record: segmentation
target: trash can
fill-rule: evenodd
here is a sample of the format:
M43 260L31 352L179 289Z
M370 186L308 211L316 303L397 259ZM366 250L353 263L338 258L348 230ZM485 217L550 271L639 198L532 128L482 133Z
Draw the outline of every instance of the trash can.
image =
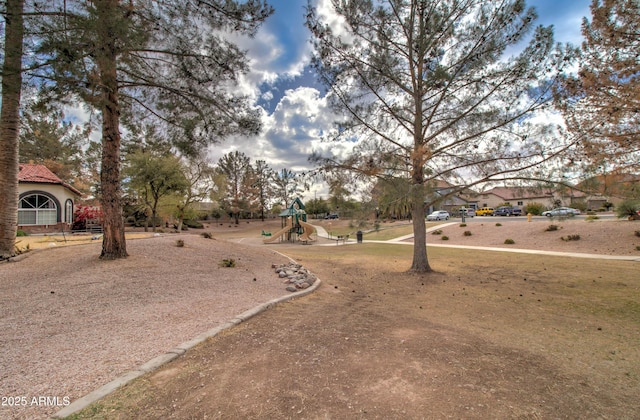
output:
M363 241L363 232L361 231L357 231L356 235L357 239L357 243L362 243Z

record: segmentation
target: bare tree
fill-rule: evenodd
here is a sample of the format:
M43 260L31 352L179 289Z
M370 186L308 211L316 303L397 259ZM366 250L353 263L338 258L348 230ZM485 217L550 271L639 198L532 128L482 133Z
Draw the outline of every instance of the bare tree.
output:
M182 196L177 206L178 232L181 232L185 216L188 210L192 207L195 202L201 201L210 196L213 187L212 178L215 171L208 161L201 157L197 157L183 160L183 170L186 181L186 187Z
M301 178L291 170L286 168L284 168L273 174L273 184L275 197L286 209L293 200L293 197L303 191L303 187L301 185Z
M217 167L219 173L224 175L227 181L226 188L226 192L224 195L224 201L233 214L235 222L238 225L240 212L248 209L245 188L251 183L248 182L251 170L250 158L241 152L235 151L227 154L220 158Z
M505 1L463 0L331 0L339 19L325 21L309 3L307 23L314 37L316 69L331 90L329 97L337 112L345 116L328 136L330 140L342 142L353 151L347 156L311 156L324 171L349 172L361 177L404 178L410 186L407 196L411 206L414 236L413 270L419 272L431 271L426 251L425 210L437 197L429 186L432 181L442 179L455 186L449 193L455 193L472 184L499 179L531 177L546 178L542 165L562 153L568 145L547 127L535 123L533 116L550 106L551 86L570 60L571 53L553 42L553 29L540 26L534 28L535 10L526 8L524 0ZM519 53L516 49L528 38L528 42Z

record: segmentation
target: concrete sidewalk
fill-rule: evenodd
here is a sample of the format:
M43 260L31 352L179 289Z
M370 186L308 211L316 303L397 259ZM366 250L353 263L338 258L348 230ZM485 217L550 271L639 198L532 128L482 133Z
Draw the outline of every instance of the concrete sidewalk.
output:
M517 248L487 247L459 245L433 244L427 244L428 247L437 247L459 249L468 249L490 251L540 255L580 258L612 260L640 262L640 256L623 256L564 252L537 250ZM409 234L386 241L364 240L364 243L398 244L405 245L413 245L413 241L408 241L413 238L414 234ZM429 233L441 228L456 224L457 223L453 222L430 227L425 230ZM318 226L314 226L317 230L319 236L328 237L327 232L322 228ZM345 245L350 245L357 244L357 242L349 240ZM332 244L318 244L318 246L336 246Z

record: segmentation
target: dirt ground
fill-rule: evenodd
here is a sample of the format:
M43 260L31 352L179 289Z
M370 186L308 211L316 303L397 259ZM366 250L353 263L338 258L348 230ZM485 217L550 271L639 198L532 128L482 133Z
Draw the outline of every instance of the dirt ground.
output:
M259 232L273 225L253 223L238 226L214 225L207 228L218 238L211 246L229 246L245 245L254 265L262 264L251 249L269 247L292 257L319 276L324 284L311 295L280 305L203 343L165 366L128 385L83 412L78 418L132 419L204 418L213 419L312 419L571 418L634 419L640 410L640 277L637 262L526 255L430 247L429 254L434 273L423 275L407 273L411 258L411 246L378 244L343 245L295 244L261 245ZM639 255L640 240L634 233L640 226L608 221L582 225L563 225L561 234L581 234L579 241L563 241L556 232L545 232L546 223L506 222L498 228L491 222L461 228L457 223L442 229L449 242L430 235L427 242L491 246L509 236L522 245L524 230L529 229L527 245L545 249L608 254ZM464 230L472 230L472 236L464 236ZM166 264L178 265L176 258Z

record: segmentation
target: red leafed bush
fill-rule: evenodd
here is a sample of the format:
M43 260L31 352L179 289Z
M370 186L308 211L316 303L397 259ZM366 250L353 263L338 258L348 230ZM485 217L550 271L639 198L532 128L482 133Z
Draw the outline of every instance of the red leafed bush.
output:
M103 216L102 209L96 206L79 206L75 208L74 217L74 221L72 229L75 230L83 230L87 228L87 224L94 224L101 225Z

